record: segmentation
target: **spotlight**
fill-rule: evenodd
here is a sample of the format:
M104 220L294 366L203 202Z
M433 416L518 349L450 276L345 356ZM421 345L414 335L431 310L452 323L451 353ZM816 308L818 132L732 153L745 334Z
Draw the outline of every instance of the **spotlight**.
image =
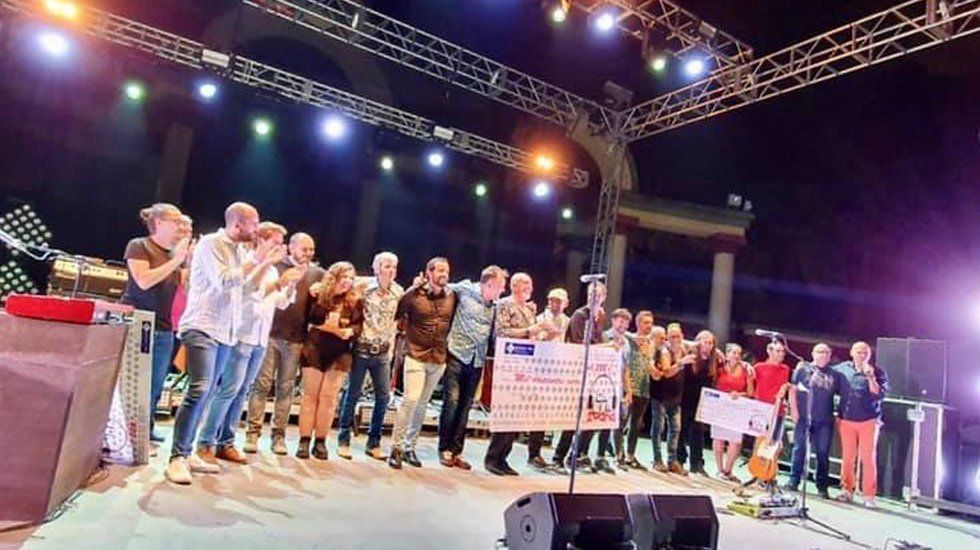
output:
M564 220L570 220L574 217L574 213L571 207L566 207L562 209L561 214L561 218Z
M488 191L487 186L483 183L478 183L474 188L474 192L477 197L485 197Z
M445 158L443 152L435 151L428 154L427 159L429 165L436 168L440 167L444 164Z
M208 82L203 84L199 85L198 90L198 95L204 99L209 100L215 97L218 91L218 88L216 84Z
M265 137L271 134L273 130L273 126L271 122L267 119L263 118L259 118L253 121L253 129L256 134L261 137Z
M126 83L124 86L124 93L129 100L136 101L141 101L145 96L145 87L139 82L132 81Z
M322 129L327 138L335 141L341 138L346 134L347 128L344 119L336 115L331 115L324 121Z
M539 198L543 198L547 197L551 193L551 189L550 185L546 182L542 181L538 181L535 185L533 189L533 193L535 197Z
M386 172L392 171L394 167L394 161L392 157L387 155L382 157L379 164L381 169Z
M561 0L557 2L551 2L550 15L552 22L559 24L563 23L566 21L570 8L570 4L569 0Z
M616 15L610 10L606 10L595 17L595 27L600 31L604 33L611 31L616 26Z
M551 171L555 165L555 161L551 157L544 155L538 155L535 159L535 165L539 170L544 171Z
M653 72L658 73L662 72L666 69L668 62L667 52L663 46L666 44L667 38L664 31L659 28L653 28L644 33L641 52L644 60L647 65Z
M665 54L658 54L653 57L648 62L649 66L654 72L659 73L663 72L667 66L667 58Z
M70 43L64 36L58 33L50 31L47 31L40 34L38 39L41 47L46 53L56 57L64 57L68 52L70 48Z
M52 15L59 18L72 20L76 18L78 14L78 9L76 5L70 2L59 0L46 0L44 3L46 10Z
M706 70L706 64L704 60L700 58L691 58L686 61L684 65L684 72L690 77L696 77L701 75Z

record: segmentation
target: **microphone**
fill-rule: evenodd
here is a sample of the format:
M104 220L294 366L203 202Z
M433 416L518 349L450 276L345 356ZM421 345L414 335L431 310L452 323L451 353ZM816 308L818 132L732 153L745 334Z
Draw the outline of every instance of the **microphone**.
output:
M779 332L762 329L756 329L754 332L755 335L765 337L771 338L775 338L783 336L783 334Z
M580 276L580 282L584 283L603 282L606 278L606 274L602 273L597 273L595 274L585 274Z

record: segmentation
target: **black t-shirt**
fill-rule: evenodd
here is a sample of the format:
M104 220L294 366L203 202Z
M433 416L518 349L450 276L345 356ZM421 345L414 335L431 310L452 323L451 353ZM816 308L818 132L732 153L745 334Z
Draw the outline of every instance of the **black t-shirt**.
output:
M138 286L131 271L122 298L122 302L133 306L138 309L155 312L156 317L155 330L173 330L170 316L175 294L180 283L180 269L175 269L172 273L154 286L144 290ZM130 240L123 255L125 260L135 259L147 261L151 270L171 260L170 251L157 244L149 236Z
M303 342L307 333L307 327L310 310L315 300L309 294L311 285L322 280L324 269L316 265L310 264L303 278L297 283L295 301L285 309L276 310L270 334L271 338L280 339L295 343ZM288 258L274 265L280 275L286 270L296 265Z

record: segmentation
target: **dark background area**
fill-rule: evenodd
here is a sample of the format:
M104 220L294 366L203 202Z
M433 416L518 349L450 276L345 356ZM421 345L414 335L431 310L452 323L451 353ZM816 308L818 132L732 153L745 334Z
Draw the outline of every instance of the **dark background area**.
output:
M555 224L562 206L573 205L578 220L592 222L598 190L597 170L581 149L563 138L563 129L373 57L395 106L529 150L544 142L594 177L585 191L556 186L556 195L544 202L531 201L527 177L460 154L449 154L447 171L429 172L420 160L430 145L354 122L343 144L328 144L317 134L322 113L308 106L289 104L225 83L218 101L204 105L191 92L201 75L82 38L66 64L41 58L30 39L31 26L7 24L0 28L0 214L24 202L32 205L52 229L54 246L95 257L119 258L127 239L142 232L135 212L153 201L164 137L172 121L192 126L195 136L181 207L195 218L198 232L214 229L227 202L239 199L256 203L264 217L316 235L322 263L351 256L361 194L374 181L384 199L375 247L392 249L401 256L403 280L433 254L448 255L458 277L475 276L482 265L493 262L534 275L541 303L547 286L563 282L565 263ZM950 340L952 402L971 408L980 386L977 358L980 329L980 218L976 214L980 185L980 36L971 36L633 144L642 193L721 207L732 191L753 202L756 219L738 259L733 321L838 336L843 339L907 336ZM537 2L524 0L399 0L367 5L597 101L604 80L614 80L647 99L684 83L676 66L662 79L643 70L638 43L617 36L597 38L577 12L563 28L552 25ZM174 0L135 3L116 0L94 3L123 15L250 56L339 87L362 94L340 66L316 48L318 38L233 1L193 2ZM712 252L705 243L660 234L630 237L624 304L632 309L653 308L664 317L697 318L707 314ZM754 46L758 56L886 7L892 2L772 2L684 0L683 5ZM121 97L122 81L140 78L150 91L146 103L135 105ZM249 121L259 114L275 119L275 138L264 142L253 137ZM396 154L399 168L391 177L376 168L379 155ZM490 196L479 200L471 191L476 181L487 182ZM249 31L261 26L284 31L257 39ZM44 267L20 260L43 284Z

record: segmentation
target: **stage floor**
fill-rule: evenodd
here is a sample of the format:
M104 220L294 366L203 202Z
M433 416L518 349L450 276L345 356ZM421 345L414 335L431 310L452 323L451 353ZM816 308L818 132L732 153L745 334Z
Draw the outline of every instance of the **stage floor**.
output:
M329 462L275 456L268 449L268 438L261 440L262 452L247 466L228 465L222 475L198 476L191 487L177 487L163 479L164 455L154 457L147 468L111 466L105 476L77 495L59 517L37 528L0 533L0 548L202 548L276 547L280 548L379 549L407 548L490 549L503 534L503 511L515 498L532 491L560 491L567 488L568 477L536 473L523 467L527 448L517 444L510 463L525 475L500 479L481 469L487 439L469 439L465 456L478 467L470 472L439 466L434 437L424 435L418 450L425 467L396 470L363 455L363 436L355 442L353 462L335 457L333 441ZM579 492L647 492L709 494L720 511L720 548L896 548L888 540L903 540L935 548L962 549L980 546L980 526L927 512L909 513L898 503L879 500L881 508L874 510L812 498L811 515L853 535L853 544L821 534L818 526L801 526L798 520L764 521L730 514L724 508L733 498L729 483L698 477L684 478L663 474L629 472L616 475L588 474L577 477ZM649 443L641 440L642 458L649 460ZM290 427L290 449L296 445L295 427ZM169 437L169 425L159 428Z

